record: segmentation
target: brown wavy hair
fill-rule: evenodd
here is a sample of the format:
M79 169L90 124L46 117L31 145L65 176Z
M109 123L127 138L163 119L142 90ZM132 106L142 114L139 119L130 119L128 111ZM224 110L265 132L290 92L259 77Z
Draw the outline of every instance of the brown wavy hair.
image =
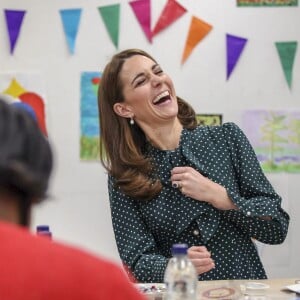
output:
M98 102L100 125L100 159L102 164L109 174L115 178L117 184L125 194L135 199L144 200L150 200L158 194L162 190L162 185L159 180L151 178L151 174L153 167L150 160L144 156L142 150L146 141L145 133L139 128L137 124L130 125L127 119L116 114L113 109L114 104L124 100L122 82L120 79L120 75L124 62L129 58L136 55L141 55L150 58L153 62L157 62L152 56L140 49L127 49L113 56L111 60L106 66L102 75L101 81L98 92ZM181 98L177 97L178 103L178 117L184 128L192 129L197 126L196 114L193 108Z

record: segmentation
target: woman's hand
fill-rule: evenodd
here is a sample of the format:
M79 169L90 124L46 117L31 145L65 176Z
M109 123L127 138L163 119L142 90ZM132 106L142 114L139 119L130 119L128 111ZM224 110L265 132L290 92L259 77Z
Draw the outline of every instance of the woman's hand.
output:
M180 190L183 194L196 200L208 202L215 207L222 210L236 209L235 205L229 197L225 188L217 183L214 182L201 174L197 171L191 167L174 167L171 172L171 177L172 185L175 186L177 185Z
M209 271L215 267L215 265L210 253L206 248L205 246L193 246L188 249L188 254L187 252L188 257L192 262L196 269L198 275L202 274Z

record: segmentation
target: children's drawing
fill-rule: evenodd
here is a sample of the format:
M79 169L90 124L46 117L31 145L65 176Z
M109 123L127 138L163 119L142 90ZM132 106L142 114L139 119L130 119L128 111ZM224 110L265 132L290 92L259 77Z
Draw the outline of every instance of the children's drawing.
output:
M31 73L22 73L0 73L0 92L5 100L9 103L13 105L21 106L25 109L32 114L37 121L40 128L43 133L47 136L46 115L45 103L45 99L43 95L43 87L40 74Z
M300 111L278 111L254 110L245 112L243 118L243 128L253 147L264 171L269 172L300 172Z
M199 125L221 125L222 123L222 115L220 114L197 114L196 117Z
M80 128L81 126L80 149L80 158L83 160L97 160L99 157L99 117L97 99L98 86L99 86L101 79L101 72L82 72L81 77L81 97L80 104L81 120Z

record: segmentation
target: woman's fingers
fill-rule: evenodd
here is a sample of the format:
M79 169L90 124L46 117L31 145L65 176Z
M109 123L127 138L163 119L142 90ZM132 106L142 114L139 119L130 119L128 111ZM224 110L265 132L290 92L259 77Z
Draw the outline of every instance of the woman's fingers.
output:
M200 253L207 253L211 254L210 253L205 246L191 246L188 250L188 255L198 255Z
M194 265L198 274L201 274L209 271L215 267L215 263L211 257L211 253L209 252L205 246L193 246L188 249L188 256Z
M214 268L215 268L215 264L213 260L210 258L203 258L199 259L191 259L191 260L195 267L198 274L202 274L209 271Z

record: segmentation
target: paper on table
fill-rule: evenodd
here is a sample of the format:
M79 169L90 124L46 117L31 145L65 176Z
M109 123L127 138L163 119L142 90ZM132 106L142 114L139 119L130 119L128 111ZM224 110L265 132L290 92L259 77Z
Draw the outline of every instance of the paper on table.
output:
M292 285L289 285L284 287L284 289L285 289L298 293L300 293L300 284L296 284Z

